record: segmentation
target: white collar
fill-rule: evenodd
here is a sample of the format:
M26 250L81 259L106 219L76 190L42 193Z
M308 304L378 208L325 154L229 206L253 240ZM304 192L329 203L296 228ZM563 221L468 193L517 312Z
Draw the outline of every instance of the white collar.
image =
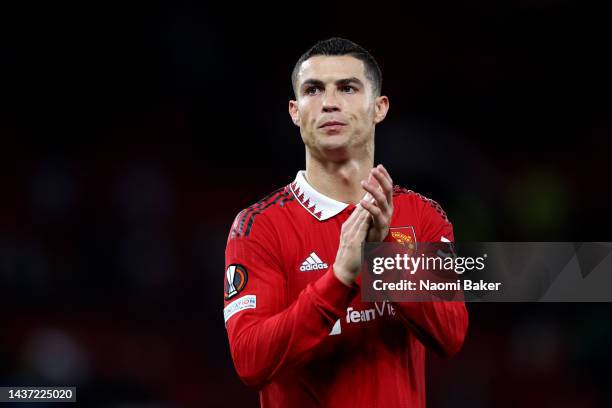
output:
M342 212L349 204L338 201L327 196L315 190L307 181L305 177L305 171L301 170L297 174L296 178L290 185L292 191L294 195L303 207L312 215L320 221L326 220Z

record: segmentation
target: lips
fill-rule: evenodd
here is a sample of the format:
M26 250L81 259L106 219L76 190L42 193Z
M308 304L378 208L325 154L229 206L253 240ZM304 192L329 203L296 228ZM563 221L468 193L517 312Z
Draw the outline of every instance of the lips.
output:
M324 122L321 126L320 124L319 128L322 128L334 126L345 126L346 124L346 123L338 121L326 121L328 122Z

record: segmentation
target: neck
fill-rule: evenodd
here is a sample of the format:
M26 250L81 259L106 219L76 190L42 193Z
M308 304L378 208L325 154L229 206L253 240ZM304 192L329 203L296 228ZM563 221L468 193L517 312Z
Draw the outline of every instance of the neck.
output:
M324 160L311 154L306 148L306 180L314 189L323 194L338 201L351 204L356 204L362 199L366 192L361 186L360 182L367 179L370 171L373 167L373 154L365 154L361 157L352 158L340 161L334 161Z

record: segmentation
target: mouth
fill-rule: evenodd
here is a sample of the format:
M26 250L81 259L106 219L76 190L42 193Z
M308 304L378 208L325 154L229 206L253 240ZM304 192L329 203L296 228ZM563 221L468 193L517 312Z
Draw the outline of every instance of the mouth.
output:
M318 127L321 128L329 128L334 127L338 128L341 127L346 126L346 123L338 121L327 121Z

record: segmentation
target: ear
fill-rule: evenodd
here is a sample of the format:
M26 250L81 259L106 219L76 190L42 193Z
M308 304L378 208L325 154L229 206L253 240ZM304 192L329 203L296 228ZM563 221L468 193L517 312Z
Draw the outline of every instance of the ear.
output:
M386 117L389 107L389 101L388 97L384 96L378 96L375 101L375 106L374 123L377 124L381 122Z
M293 100L290 100L289 103L288 110L289 108L289 113L291 117L294 124L299 127L300 125L300 115L298 107L297 101Z

